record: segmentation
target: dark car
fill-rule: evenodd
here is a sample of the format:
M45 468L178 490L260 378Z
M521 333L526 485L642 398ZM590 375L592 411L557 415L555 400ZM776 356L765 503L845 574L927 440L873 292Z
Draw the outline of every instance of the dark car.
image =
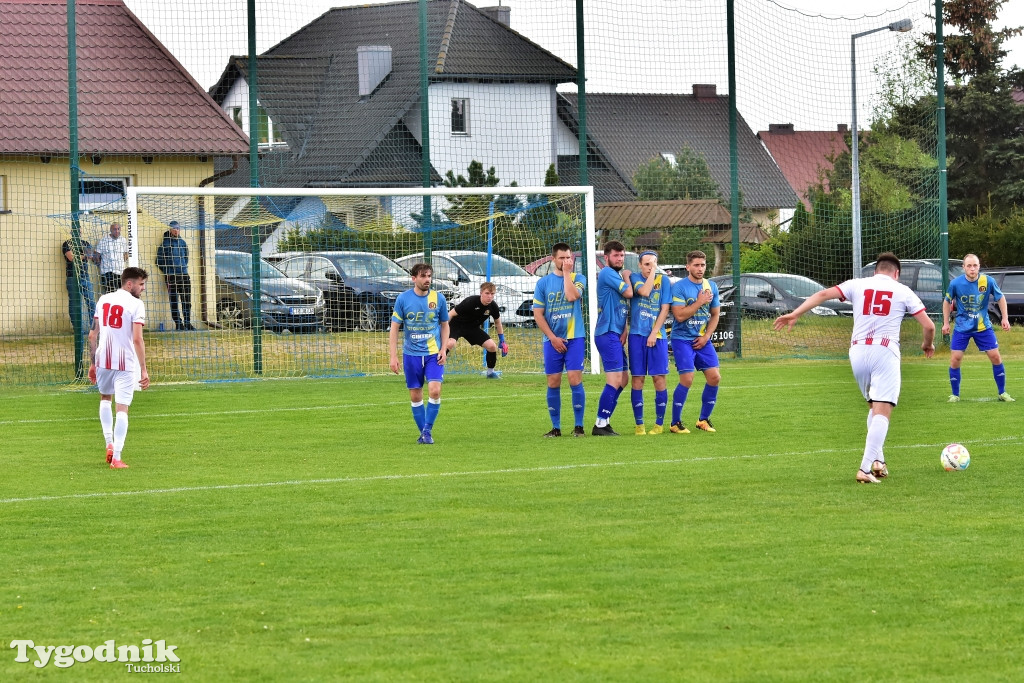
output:
M319 281L340 281L353 290L355 300L357 328L364 331L384 330L389 327L391 313L397 296L413 286L409 273L396 263L379 253L352 251L323 251L310 253L280 254L275 256L278 266L288 275L312 284ZM435 282L435 287L450 303L456 299L454 289ZM314 264L327 270L323 272L313 270ZM326 275L333 270L334 275Z
M322 326L325 306L323 296L319 290L295 279L289 278L267 261L261 259L260 274L261 297L260 303L263 325L267 330L315 331ZM247 253L217 250L216 255L216 308L218 324L223 328L236 328L249 327L252 322L254 288L253 281L252 256Z
M360 305L358 294L354 288L348 285L336 266L328 256L317 253L312 253L284 258L276 263L277 267L288 276L313 286L323 292L326 306L325 315L325 327L333 332L357 330L360 325Z
M944 294L942 283L941 261L937 259L901 259L901 267L899 281L912 289L921 299L929 314L941 314ZM962 260L956 259L949 259L949 279L951 280L963 273ZM864 265L861 276L868 277L874 274L875 262Z
M531 274L542 277L553 272L552 255L547 255L529 264L523 268ZM639 256L636 252L626 251L623 268L635 273L640 273ZM665 275L674 283L687 275L685 271L678 275L667 271L660 264L656 267L656 271ZM603 252L599 252L594 255L598 271L606 266ZM583 254L579 251L574 251L574 272L580 272L580 259Z
M806 298L824 289L824 285L810 278L799 275L780 273L743 273L740 277L740 310L743 315L762 318L773 318L792 311L802 304ZM853 316L852 305L848 302L836 300L829 300L811 309L809 313L822 316ZM720 291L733 286L733 275L726 275L710 278L719 285Z
M1006 299L1008 312L1008 317L1011 324L1024 324L1024 267L1009 267L988 270L983 268L982 273L995 281ZM1001 322L1002 318L997 302L990 300L989 311L992 321L996 323Z

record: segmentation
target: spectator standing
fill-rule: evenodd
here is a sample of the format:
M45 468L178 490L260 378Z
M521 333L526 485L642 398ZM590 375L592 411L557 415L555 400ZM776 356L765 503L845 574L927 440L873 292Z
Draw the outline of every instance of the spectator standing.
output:
M163 239L157 251L156 264L164 275L168 294L171 316L177 330L191 331L196 329L191 325L191 284L188 272L188 248L185 240L180 237L180 226L178 221L170 221L169 230L164 233Z
M99 263L100 258L88 241L80 239L81 253L75 253L73 239L68 239L61 244L61 252L65 260L66 278L66 286L69 301L68 305L69 317L74 325L76 310L82 318L82 326L83 332L91 327L91 321L95 314L95 301L93 289L88 270L88 262ZM85 308L80 307L84 299ZM76 279L76 266L78 273Z
M109 228L109 234L103 237L97 244L96 251L100 257L99 266L101 295L115 291L121 287L121 275L128 262L128 246L127 239L121 236L121 225L114 221Z

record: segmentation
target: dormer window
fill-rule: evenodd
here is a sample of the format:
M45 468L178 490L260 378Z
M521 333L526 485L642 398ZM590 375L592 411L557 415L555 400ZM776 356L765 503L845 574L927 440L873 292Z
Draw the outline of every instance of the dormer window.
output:
M676 156L672 153L665 152L661 154L662 158L666 161L674 168L677 164Z
M469 100L464 98L453 98L451 101L451 129L452 135L469 135Z

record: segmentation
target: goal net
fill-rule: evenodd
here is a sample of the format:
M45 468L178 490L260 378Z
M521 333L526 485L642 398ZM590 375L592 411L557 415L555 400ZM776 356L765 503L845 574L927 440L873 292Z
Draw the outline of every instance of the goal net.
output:
M394 300L412 285L409 269L418 262L431 263L434 289L443 294L451 306L479 292L482 283L493 282L510 355L498 359L497 369L504 372L542 372L542 335L536 328L531 305L538 278L551 271L551 245L562 241L591 258L579 258L579 267L592 284L596 275L593 193L588 187L548 187L401 189L215 189L136 187L128 189L126 226L131 262L151 272L146 295L148 326L147 352L151 374L165 380L196 380L258 376L351 376L388 373L388 333ZM448 362L447 373L480 373L486 369L484 351L461 340ZM590 286L585 316L589 322L596 318L596 294ZM487 330L497 340L495 328Z

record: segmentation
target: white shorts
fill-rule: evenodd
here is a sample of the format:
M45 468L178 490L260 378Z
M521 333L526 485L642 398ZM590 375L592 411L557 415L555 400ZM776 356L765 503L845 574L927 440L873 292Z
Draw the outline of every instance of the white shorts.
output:
M886 402L896 406L899 397L901 386L901 377L900 356L892 349L878 345L856 345L850 347L849 356L854 376L866 401Z
M131 405L134 393L139 384L141 377L141 370L127 371L97 368L96 372L97 378L97 387L101 395L113 395L115 404Z

